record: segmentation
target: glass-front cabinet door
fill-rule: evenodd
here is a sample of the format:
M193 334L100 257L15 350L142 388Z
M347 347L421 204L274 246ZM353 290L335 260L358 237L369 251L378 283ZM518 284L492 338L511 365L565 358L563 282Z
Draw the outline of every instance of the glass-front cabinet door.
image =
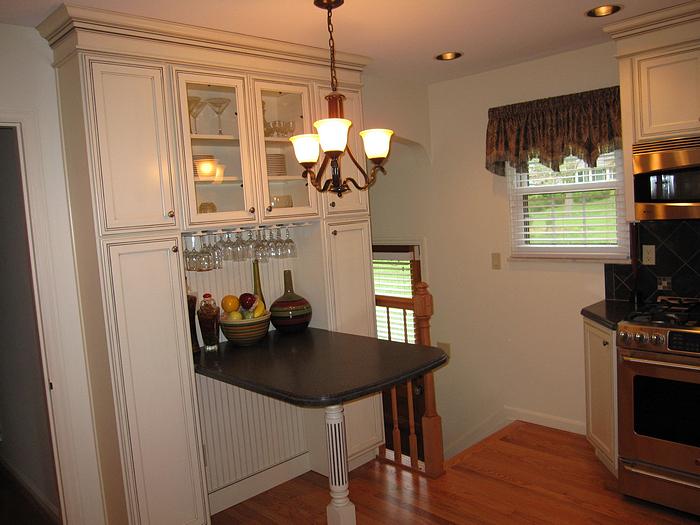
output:
M260 155L259 164L261 172L259 179L262 183L262 199L263 215L265 219L276 219L318 216L318 198L316 190L301 176L303 169L296 161L292 145L289 139L293 135L313 132L310 107L310 91L307 85L289 84L256 80L254 85L258 141L260 145Z
M243 77L213 75L187 72L177 72L185 169L187 176L185 187L188 225L212 225L256 220L254 179L251 169L251 151L248 138Z

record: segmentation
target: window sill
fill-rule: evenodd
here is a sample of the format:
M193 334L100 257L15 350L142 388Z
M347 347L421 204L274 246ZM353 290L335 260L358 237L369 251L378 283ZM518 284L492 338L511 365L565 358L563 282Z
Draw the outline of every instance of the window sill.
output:
M611 257L600 256L596 257L587 257L572 255L511 255L506 259L510 262L537 262L541 261L550 262L564 262L569 263L573 262L580 263L619 264L630 264L631 260L630 258Z

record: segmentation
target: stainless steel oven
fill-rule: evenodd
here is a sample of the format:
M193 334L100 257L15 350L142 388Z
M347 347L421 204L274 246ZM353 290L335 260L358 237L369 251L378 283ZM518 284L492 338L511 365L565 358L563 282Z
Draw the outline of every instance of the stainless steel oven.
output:
M618 379L619 485L623 493L700 515L700 328L672 328L652 324L624 323L618 327Z
M700 138L677 139L653 143L637 144L633 147L635 218L639 220L690 219L700 219Z

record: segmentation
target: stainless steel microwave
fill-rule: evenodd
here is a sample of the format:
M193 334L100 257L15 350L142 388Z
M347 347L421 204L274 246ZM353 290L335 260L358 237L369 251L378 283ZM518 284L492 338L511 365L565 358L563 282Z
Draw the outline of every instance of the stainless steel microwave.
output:
M690 138L680 139L633 145L635 218L641 220L700 219L700 136Z

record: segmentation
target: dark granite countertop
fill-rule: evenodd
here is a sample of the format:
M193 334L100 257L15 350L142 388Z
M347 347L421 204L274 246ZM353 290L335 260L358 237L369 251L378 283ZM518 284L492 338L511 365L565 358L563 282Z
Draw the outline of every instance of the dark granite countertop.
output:
M584 317L596 322L612 330L616 330L618 322L624 320L634 309L634 305L628 301L620 301L604 300L582 308L581 313Z
M392 342L366 337L310 328L298 334L283 334L273 330L258 344L246 347L235 346L229 342L220 344L217 352L201 352L195 358L195 372L239 387L301 406L325 406L338 404L376 392L421 375L445 363L448 359L446 354L438 348Z

